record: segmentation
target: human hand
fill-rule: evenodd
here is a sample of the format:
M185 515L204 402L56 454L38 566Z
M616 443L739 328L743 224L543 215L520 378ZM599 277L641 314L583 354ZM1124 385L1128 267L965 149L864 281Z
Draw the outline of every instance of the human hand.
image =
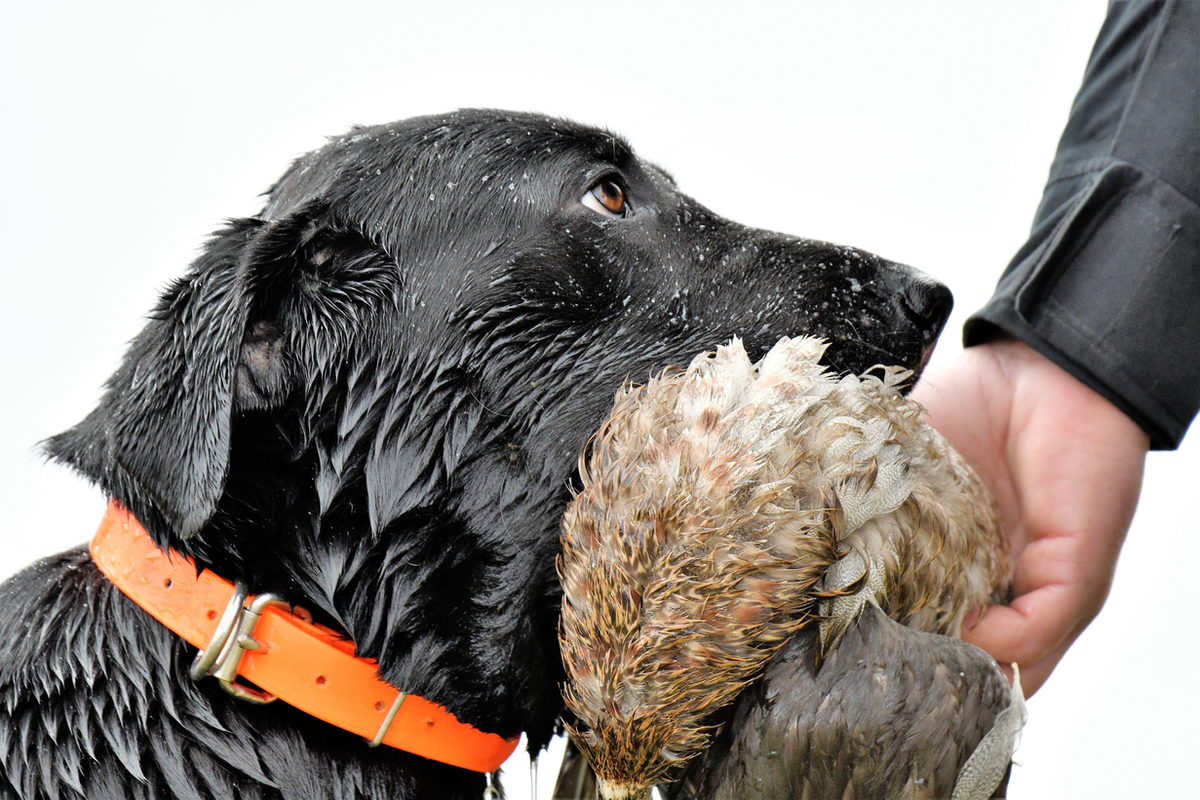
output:
M1011 604L991 607L974 628L964 628L964 638L989 652L1002 665L1018 662L1025 695L1032 695L1045 681L1065 652L1100 610L1108 594L1119 552L1137 504L1149 436L1123 412L1027 345L1007 338L966 349L952 364L931 367L911 395L926 408L928 421L972 464L998 500L1003 528L1010 538L1016 562Z

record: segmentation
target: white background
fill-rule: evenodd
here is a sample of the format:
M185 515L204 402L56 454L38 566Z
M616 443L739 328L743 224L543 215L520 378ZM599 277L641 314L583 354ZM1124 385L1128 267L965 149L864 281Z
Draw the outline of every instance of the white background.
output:
M715 210L744 223L860 246L930 272L950 285L959 301L939 357L955 352L962 319L985 300L1001 270L1025 237L1063 124L1104 12L1104 1L1000 3L830 2L763 4L537 3L506 5L207 2L188 10L147 3L5 3L0 14L1 263L0 306L3 425L0 429L0 576L90 537L103 508L98 492L37 456L36 443L83 418L164 284L183 271L207 233L229 217L255 213L265 190L294 157L350 126L476 105L549 112L611 127L675 175L681 187ZM1191 585L1200 553L1200 538L1189 506L1199 488L1196 435L1179 452L1151 454L1143 497L1105 610L1033 701L1009 796L1016 798L1192 797L1200 702L1195 679L1199 651ZM528 790L525 767L512 760L509 787L516 797ZM549 783L555 768L542 761L541 782Z

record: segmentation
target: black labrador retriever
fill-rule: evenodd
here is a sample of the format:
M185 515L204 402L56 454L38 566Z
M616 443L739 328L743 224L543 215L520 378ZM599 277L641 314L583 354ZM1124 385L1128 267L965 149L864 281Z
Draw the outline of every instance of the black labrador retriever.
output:
M881 362L920 369L950 311L950 292L925 276L862 251L748 228L720 218L677 190L671 178L610 133L542 116L475 110L357 129L297 161L270 192L263 212L218 231L188 272L167 290L92 414L45 446L134 514L159 547L176 549L217 574L298 605L351 641L390 685L443 706L464 724L509 738L523 732L535 752L550 739L560 712L561 667L556 645L558 528L581 450L627 378L637 381L739 335L755 361L783 335L814 334L830 339L830 366L859 373ZM0 587L0 796L24 798L478 798L486 776L389 747L367 748L361 735L341 730L283 703L253 706L188 673L196 651L113 587L82 548L37 563Z

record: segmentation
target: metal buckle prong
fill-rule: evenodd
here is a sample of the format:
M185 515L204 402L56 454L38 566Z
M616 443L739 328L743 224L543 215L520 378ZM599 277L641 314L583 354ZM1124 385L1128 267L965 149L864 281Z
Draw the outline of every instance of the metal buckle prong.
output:
M194 660L189 673L193 680L198 681L212 674L224 647L240 618L248 591L246 585L240 581L235 584L233 593L211 638L208 646L199 652Z
M403 701L408 695L403 692L399 692L374 738L368 742L368 746L373 748L377 747L381 744L395 717Z
M245 650L257 650L260 646L252 634L263 610L270 605L288 605L277 596L269 593L257 595L247 608L244 604L248 593L246 585L239 581L235 585L233 594L206 649L197 654L190 671L190 676L197 681L212 674L226 691L238 698L256 704L267 704L277 699L273 694L236 683L238 669Z

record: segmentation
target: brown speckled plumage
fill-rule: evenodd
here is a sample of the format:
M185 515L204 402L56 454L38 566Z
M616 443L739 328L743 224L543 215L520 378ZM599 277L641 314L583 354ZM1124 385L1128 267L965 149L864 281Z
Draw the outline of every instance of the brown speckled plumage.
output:
M870 602L895 619L925 631L958 635L964 614L1006 591L1011 559L995 521L994 504L976 476L899 392L907 373L886 367L866 376L836 378L817 364L825 345L812 338L783 339L759 364L752 364L738 341L696 358L686 372L670 372L622 393L581 466L583 486L564 516L559 570L564 592L560 639L569 680L563 694L577 721L570 734L594 767L606 797L639 796L705 747L711 735L706 720L763 672L766 662L798 629L816 623L815 659L829 652Z

